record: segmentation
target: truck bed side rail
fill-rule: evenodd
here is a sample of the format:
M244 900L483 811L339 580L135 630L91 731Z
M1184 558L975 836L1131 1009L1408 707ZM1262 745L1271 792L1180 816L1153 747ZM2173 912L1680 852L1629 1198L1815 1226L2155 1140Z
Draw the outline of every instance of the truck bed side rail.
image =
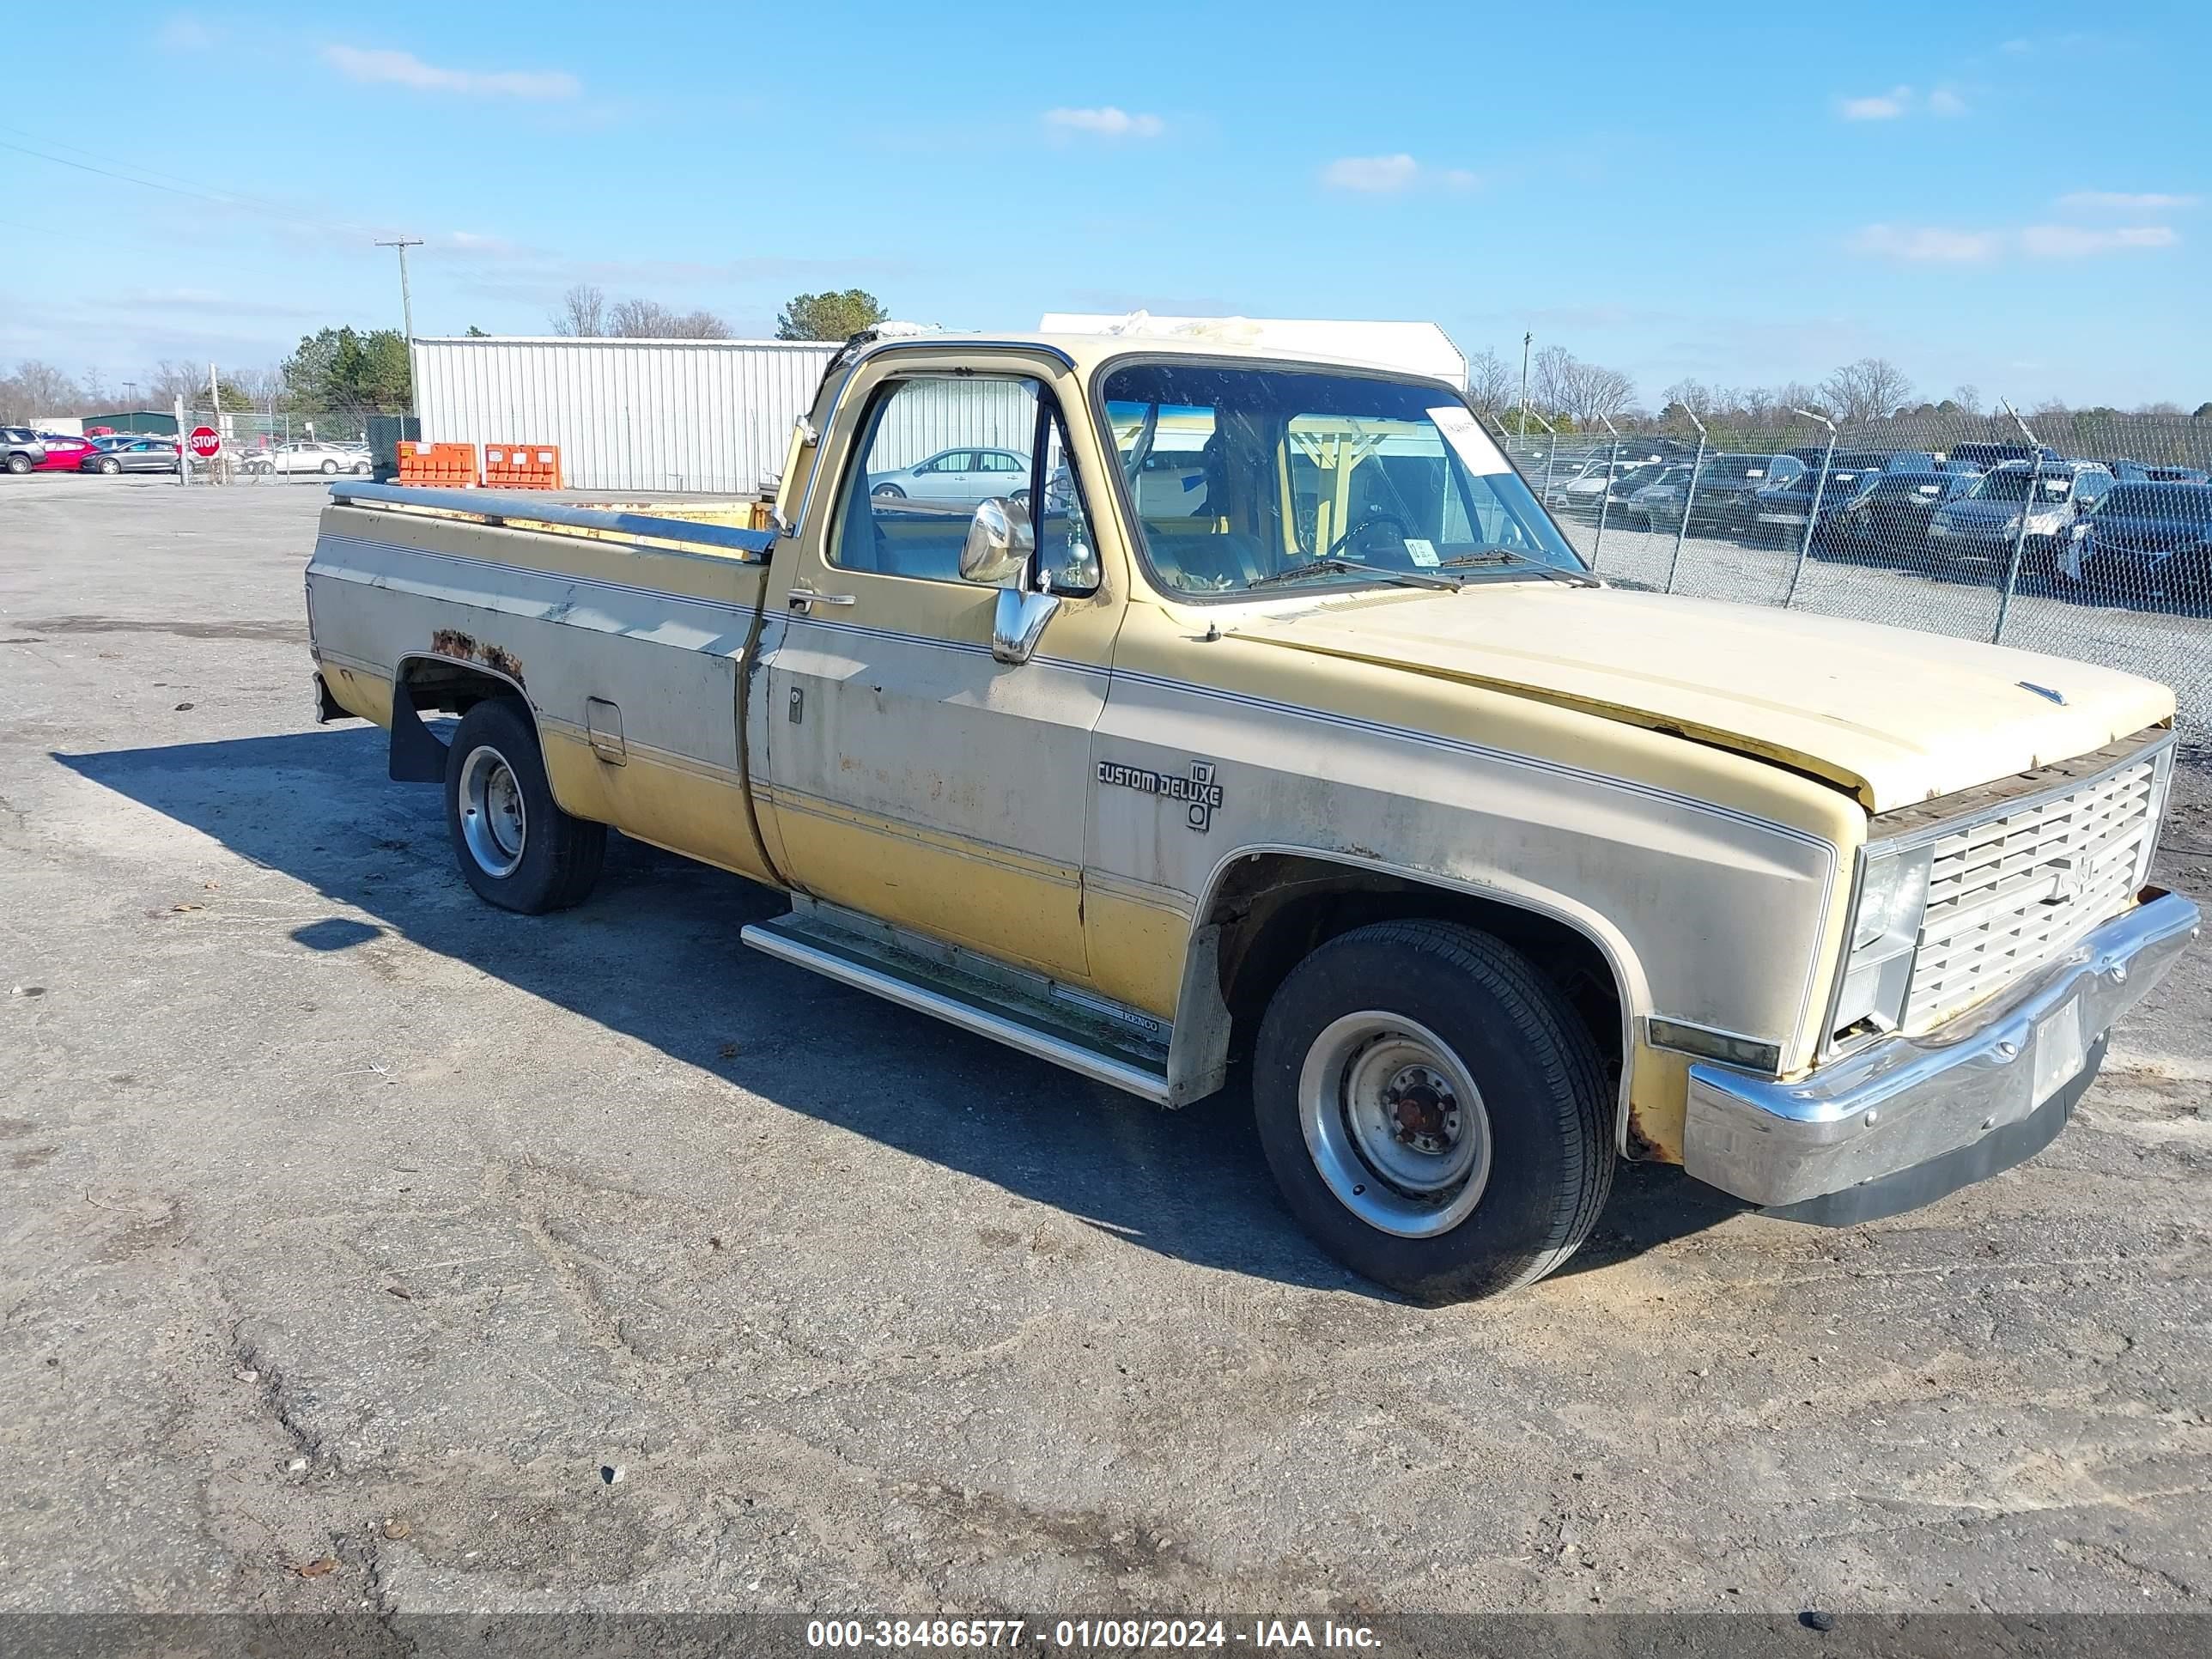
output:
M331 485L330 495L334 503L371 508L395 509L483 524L620 537L637 541L712 548L755 563L763 561L776 539L775 533L676 518L574 505L475 490L450 490L348 481Z

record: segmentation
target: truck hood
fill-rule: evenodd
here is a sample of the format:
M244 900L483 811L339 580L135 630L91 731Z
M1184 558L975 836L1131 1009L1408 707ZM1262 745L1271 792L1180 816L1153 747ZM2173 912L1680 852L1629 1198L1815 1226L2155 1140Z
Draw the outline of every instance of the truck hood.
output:
M1552 584L1496 583L1418 599L1402 592L1291 612L1247 617L1231 630L1241 640L1364 661L1392 669L1524 696L1774 761L1847 788L1878 813L2077 756L2172 718L2175 702L2169 690L2147 679L2067 659L1926 633L1745 605Z

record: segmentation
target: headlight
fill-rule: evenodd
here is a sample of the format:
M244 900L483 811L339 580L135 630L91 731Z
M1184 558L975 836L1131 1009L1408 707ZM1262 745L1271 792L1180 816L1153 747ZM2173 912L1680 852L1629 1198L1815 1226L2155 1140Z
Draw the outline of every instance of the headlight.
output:
M1857 899L1852 917L1841 983L1829 1030L1831 1043L1862 1024L1881 1032L1896 1029L1903 1021L1919 933L1926 906L1933 851L1931 843L1909 848L1869 848Z

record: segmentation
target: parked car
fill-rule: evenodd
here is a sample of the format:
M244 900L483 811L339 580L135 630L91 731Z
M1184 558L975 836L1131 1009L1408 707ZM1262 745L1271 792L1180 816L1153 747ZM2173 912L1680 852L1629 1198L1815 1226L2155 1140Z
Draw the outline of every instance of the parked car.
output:
M1724 453L1708 456L1696 473L1694 491L1689 490L1689 468L1683 468L1680 479L1662 482L1645 490L1642 514L1651 528L1670 530L1681 521L1686 500L1690 532L1746 529L1755 522L1757 493L1764 487L1802 475L1804 464L1790 453Z
M2122 459L2109 460L2106 464L2120 483L2198 483L2212 482L2212 475L2203 470L2182 465L2153 464Z
M1626 510L1632 520L1639 520L1647 531L1672 531L1680 520L1683 487L1692 471L1687 464L1668 464L1662 465L1650 480L1632 489L1626 496Z
M1010 497L1025 484L1030 472L1030 459L1016 451L1000 448L969 447L944 449L911 466L870 475L870 495L887 499L902 498L972 507L992 498Z
M1944 457L1950 467L1969 467L1984 473L2008 463L2024 462L2035 458L2054 462L2063 459L2052 448L2011 441L1977 441L1955 444Z
M175 472L179 464L179 447L175 440L161 437L141 436L127 438L105 448L91 448L79 459L78 471L107 475L143 472Z
M2118 483L2074 529L2057 560L2057 573L2075 583L2137 602L2177 601L2196 609L2212 603L2212 483L2182 482L2145 482Z
M1648 471L1648 476L1639 479L1638 487L1656 478L1658 457L1648 454L1619 459L1600 459L1585 465L1565 485L1555 488L1548 500L1552 506L1596 516L1612 491L1612 506L1621 506L1626 497L1618 493L1621 482L1632 475Z
M1678 464L1668 459L1650 459L1627 465L1613 479L1601 501L1593 505L1590 510L1596 513L1601 507L1610 519L1620 520L1627 515L1632 497L1644 487L1661 481L1671 468Z
M0 429L0 462L8 472L18 475L27 474L41 467L46 459L46 445L28 428L6 427Z
M2021 540L2024 568L2047 569L2077 519L2094 506L2117 482L2101 462L2045 459L2032 467L2027 460L2006 462L1980 477L1966 494L1941 504L1931 516L1928 542L1932 550L1948 556L2008 560L2016 540Z
M1863 476L1856 491L1831 514L1824 502L1820 531L1817 532L1814 546L1846 553L1879 552L1893 556L1924 553L1931 517L1940 506L1970 491L1982 475L1970 471L1887 471Z
M1819 463L1756 492L1755 522L1759 528L1793 541L1801 536L1818 501L1819 523L1814 533L1816 543L1825 536L1838 515L1855 500L1887 476L1886 456L1838 455L1823 482Z
M33 434L46 451L38 470L55 471L76 471L83 456L92 452L93 447L89 441L80 436L40 430Z
M251 453L240 463L242 470L249 473L283 475L317 474L333 476L346 472L367 477L374 466L371 453L366 447L349 443L309 440L290 441L267 450Z

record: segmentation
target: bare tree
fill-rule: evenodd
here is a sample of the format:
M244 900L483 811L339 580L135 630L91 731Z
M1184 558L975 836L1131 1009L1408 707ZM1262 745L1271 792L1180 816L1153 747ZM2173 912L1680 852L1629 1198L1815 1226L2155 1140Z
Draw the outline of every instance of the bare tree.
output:
M605 295L598 286L580 282L568 289L559 307L551 313L550 324L554 335L570 337L599 337L607 333Z
M22 360L13 374L0 380L0 410L9 422L30 422L43 416L71 413L84 397L81 386L63 371L40 360Z
M1820 386L1818 392L1826 404L1826 412L1840 422L1860 423L1889 416L1911 396L1911 383L1905 375L1887 359L1868 356L1837 368Z
M153 408L165 410L179 399L188 410L204 398L206 392L206 366L166 358L158 363L145 384Z
M1972 383L1962 383L1955 387L1951 395L1951 401L1965 412L1974 414L1984 413L1984 406L1978 387Z
M619 337L679 339L724 339L731 337L731 330L724 320L701 308L681 313L654 301L634 298L617 301L608 314L607 333Z
M1494 413L1510 405L1516 392L1514 373L1492 350L1485 349L1468 361L1468 390L1470 404L1480 413Z

